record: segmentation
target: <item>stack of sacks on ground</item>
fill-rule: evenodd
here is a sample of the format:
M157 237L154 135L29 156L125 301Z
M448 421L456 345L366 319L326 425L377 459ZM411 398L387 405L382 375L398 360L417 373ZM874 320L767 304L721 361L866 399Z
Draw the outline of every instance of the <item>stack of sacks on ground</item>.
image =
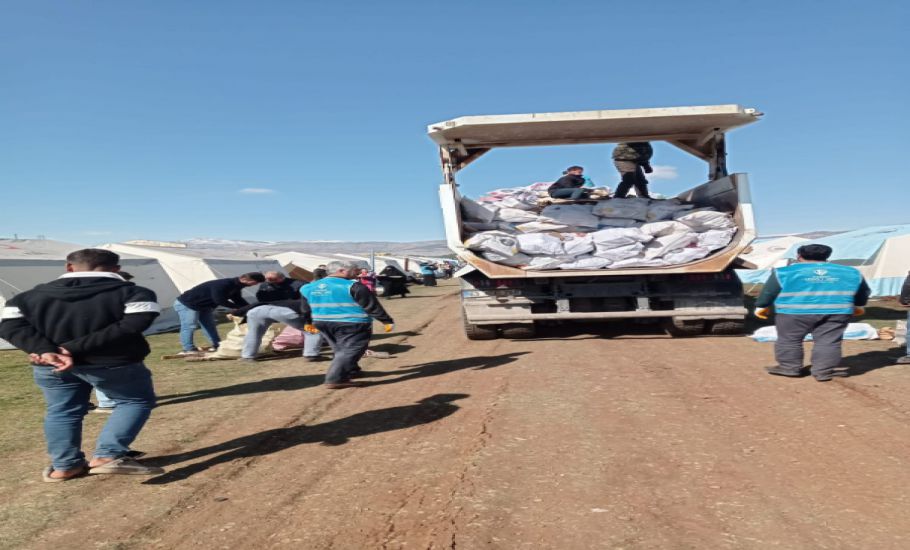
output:
M462 199L463 227L470 235L464 246L490 261L509 266L535 270L564 269L617 269L631 267L655 267L682 264L703 258L729 244L736 233L736 226L732 216L709 207L699 208L676 199L660 200L640 198L611 199L599 201L595 204L553 204L540 208L536 203L549 184L537 184L524 188L496 190L477 202L467 198Z

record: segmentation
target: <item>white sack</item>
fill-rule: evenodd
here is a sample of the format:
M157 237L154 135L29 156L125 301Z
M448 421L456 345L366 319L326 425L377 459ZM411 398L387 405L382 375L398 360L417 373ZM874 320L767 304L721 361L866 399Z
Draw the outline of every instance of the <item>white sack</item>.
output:
M844 340L875 340L879 339L878 331L873 327L866 323L848 323L843 336ZM758 342L776 342L778 337L777 331L775 326L766 326L758 329L756 332L749 336ZM812 341L812 335L807 333L805 340Z
M676 233L685 233L693 231L690 227L680 222L674 221L660 221L658 222L647 223L640 226L640 230L646 234L655 237L661 237Z
M558 256L537 256L532 258L529 264L523 269L528 270L543 270L556 269L561 265L572 260L573 258Z
M532 233L528 234L520 234L516 236L517 244L520 251L532 255L555 256L560 256L565 254L562 241L559 237L546 233Z
M494 230L499 229L499 224L495 222L464 221L463 224L464 229L471 232L490 231Z
M644 233L638 228L608 228L589 234L598 248L606 248L624 246L635 243L649 242L653 237Z
M599 269L605 268L611 264L611 261L605 258L598 257L587 254L585 255L577 256L570 261L559 265L559 269L570 270L574 269L578 270Z
M687 204L683 204L677 199L671 199L662 201L654 201L649 205L646 216L647 221L651 222L672 219L674 215L682 211L687 211L693 209L695 205Z
M489 231L476 234L465 241L465 246L471 250L485 252L492 252L507 256L512 256L518 252L518 244L515 237L506 233L499 231Z
M731 241L735 233L735 229L711 229L697 235L697 246L703 248L710 250L716 250L726 247Z
M615 262L610 265L610 269L618 269L636 267L662 267L668 265L668 262L662 258L646 259L641 256L634 256L636 257L629 258Z
M507 196L493 203L500 208L511 208L523 210L533 210L536 206L536 197L535 195L529 203L525 196L517 196Z
M663 258L669 265L676 265L688 263L706 257L710 252L710 250L699 247L688 247L666 253Z
M524 233L530 233L560 231L564 231L570 228L569 226L545 221L541 220L542 221L536 221L524 223L515 226L515 229Z
M531 257L521 253L520 252L513 255L505 255L494 252L482 252L481 256L489 261L508 266L517 267L526 265L530 263L532 259Z
M736 227L735 223L730 215L725 213L713 211L698 211L685 214L676 218L676 220L691 227L697 232L702 232L711 229L731 229Z
M463 214L466 219L488 223L492 222L497 213L497 209L489 205L476 202L466 197L462 197L460 202Z
M656 238L645 245L644 258L648 260L659 258L672 251L681 249L697 241L697 235L692 231L683 233L674 233Z
M595 247L593 240L590 234L583 234L563 233L563 247L567 256L578 256L593 252Z
M644 245L638 242L622 246L602 246L599 244L596 245L596 249L593 255L597 257L608 259L612 262L616 262L638 256L644 249Z
M593 214L593 205L576 205L568 204L566 205L551 205L544 208L540 214L541 218L560 224L573 227L596 229L600 221L598 217Z
M594 206L593 213L598 216L613 218L630 218L642 221L647 220L648 207L650 200L646 198L622 198L618 199L612 199L604 201L600 201Z
M496 219L498 220L515 223L522 223L534 221L537 221L538 217L535 213L513 208L501 208L496 214Z
M600 222L598 226L599 228L608 227L634 227L638 226L642 223L641 221L629 218L613 218L606 217L600 218Z

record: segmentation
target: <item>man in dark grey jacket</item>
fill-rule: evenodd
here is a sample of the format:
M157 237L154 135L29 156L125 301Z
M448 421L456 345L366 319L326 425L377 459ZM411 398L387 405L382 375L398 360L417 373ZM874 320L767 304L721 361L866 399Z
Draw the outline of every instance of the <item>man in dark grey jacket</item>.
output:
M45 435L52 464L43 471L44 482L60 482L87 474L160 474L163 469L142 465L133 458L140 454L128 449L146 422L155 403L151 374L142 362L150 350L142 334L160 312L154 292L126 281L117 274L119 255L106 250L85 248L67 255L66 274L51 282L14 296L0 312L0 336L28 354L33 366L34 378L46 400ZM87 463L81 448L82 421L89 408L89 397L94 386L117 404L98 438L93 459Z
M649 142L630 142L628 143L618 143L612 154L614 164L622 179L614 195L615 198L625 198L631 188L635 188L637 196L649 198L648 182L644 174L653 172L650 162L653 155L653 149Z

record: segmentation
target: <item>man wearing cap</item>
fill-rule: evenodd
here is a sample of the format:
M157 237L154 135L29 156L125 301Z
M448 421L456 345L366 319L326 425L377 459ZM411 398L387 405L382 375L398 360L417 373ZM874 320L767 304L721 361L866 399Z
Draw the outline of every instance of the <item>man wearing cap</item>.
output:
M762 292L756 301L755 316L767 320L772 303L775 311L775 325L777 329L777 340L775 344L775 355L778 365L766 369L769 374L792 377L803 377L803 339L812 333L814 344L812 354L811 374L820 382L829 381L835 376L848 376L846 370L839 368L843 335L852 315L861 315L870 294L870 289L859 271L852 267L826 262L833 251L829 246L810 244L799 247L797 262L785 267L775 269L766 282Z

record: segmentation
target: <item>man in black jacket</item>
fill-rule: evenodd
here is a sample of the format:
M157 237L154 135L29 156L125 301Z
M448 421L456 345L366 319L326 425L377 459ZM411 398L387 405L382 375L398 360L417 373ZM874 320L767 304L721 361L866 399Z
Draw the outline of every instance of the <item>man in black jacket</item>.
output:
M300 298L300 289L306 282L288 278L282 273L274 271L264 273L265 281L259 287L256 293L257 302L268 303L287 300L294 300Z
M197 352L193 339L194 332L199 325L215 350L219 346L220 340L214 318L214 309L220 306L235 310L249 304L241 295L243 288L264 282L265 278L262 273L252 272L237 277L212 280L198 285L181 294L175 301L173 307L180 320L180 339L182 350L178 355L193 355Z
M46 399L45 434L52 463L43 473L44 480L50 482L62 481L86 474L163 474L162 468L145 466L135 461L129 447L145 424L155 403L151 374L142 362L150 350L142 334L161 311L153 291L125 281L117 274L119 255L106 250L84 249L69 254L66 259L66 273L56 280L16 295L8 301L0 314L0 336L28 354L33 366L34 376ZM117 404L99 436L92 460L87 463L81 448L82 421L89 408L89 397L93 387L100 389Z
M578 199L587 198L589 191L583 188L586 182L583 173L583 167L579 166L572 166L564 171L564 175L548 187L548 193L552 198L565 199Z

